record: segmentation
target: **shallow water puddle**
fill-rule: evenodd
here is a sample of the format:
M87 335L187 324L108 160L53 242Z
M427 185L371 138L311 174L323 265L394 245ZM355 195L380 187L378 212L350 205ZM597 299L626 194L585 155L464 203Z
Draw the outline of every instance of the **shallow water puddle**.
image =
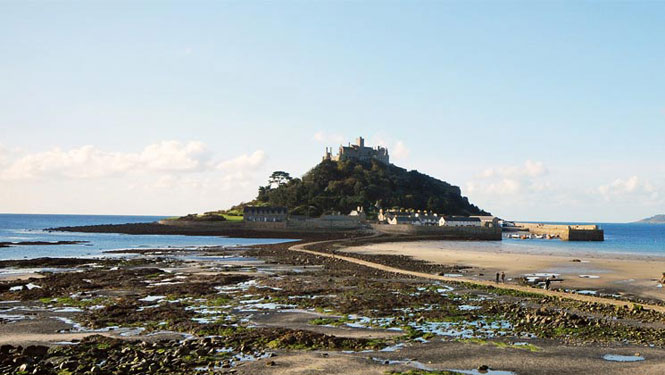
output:
M607 361L620 362L631 362L644 361L645 359L644 357L637 355L628 356L624 355L607 354L602 357L602 358Z
M228 359L231 367L235 366L239 363L246 362L250 362L272 357L275 354L271 352L267 352L263 353L259 353L251 354L239 353ZM205 366L201 367L197 367L193 370L200 372L208 372L212 371L214 372L224 370L224 368L216 366ZM230 353L234 351L232 348L223 348L217 351L219 352Z
M451 369L448 370L451 371L458 373L469 375L516 375L516 373L511 371L499 370L487 369L489 370L481 370L475 369L471 370Z
M535 283L539 282L544 281L547 279L558 279L560 275L559 273L533 273L531 274L524 274L523 277L530 283Z
M153 302L160 301L166 298L167 297L162 295L160 296L154 295L150 295L143 298L139 299L139 301L146 302Z
M14 315L4 314L0 314L0 320L5 320L11 322L16 322L18 321L31 319L33 318L28 316L22 315Z
M29 290L31 290L37 288L41 289L41 286L31 283L27 283L29 284L14 286L9 288L10 293L11 292L20 291L24 289L25 288Z
M55 308L50 310L50 311L58 313L74 313L83 312L83 310L79 308L73 307L63 307L59 308Z
M466 321L460 322L426 322L421 324L413 323L408 324L413 328L419 330L425 333L431 333L440 336L445 336L459 338L467 338L490 337L501 336L507 334L512 327L510 323L506 321L496 321L489 323L483 320L479 320L470 322Z
M52 344L59 345L75 345L79 344L79 342L69 341L57 341L59 342L55 342Z
M380 352L394 352L404 347L406 345L403 343L398 343L398 344L391 346L386 347L380 350Z
M436 371L432 368L427 366L421 362L415 361L410 359L400 360L391 360L380 358L372 357L372 360L387 365L403 365L413 367L420 370L429 371Z
M355 315L356 314L349 314L346 319L355 320L354 322L346 322L345 325L352 328L369 329L377 327L391 329L394 325L394 318L390 317L382 318L375 318L373 319L368 317ZM398 329L399 327L393 327Z

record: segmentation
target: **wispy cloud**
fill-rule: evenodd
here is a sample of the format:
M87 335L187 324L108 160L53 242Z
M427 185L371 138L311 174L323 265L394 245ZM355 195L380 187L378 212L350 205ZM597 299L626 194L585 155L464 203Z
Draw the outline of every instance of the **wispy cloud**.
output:
M406 146L403 141L400 140L394 143L394 151L391 152L394 157L401 160L405 159L409 157L410 151Z
M485 170L476 176L480 178L505 177L511 178L524 177L537 177L546 175L548 171L543 162L528 160L521 165L513 166L503 166L485 169Z
M659 193L654 185L653 185L648 181L642 179L637 176L632 176L624 179L618 178L610 183L602 185L597 188L597 192L607 201L617 200L629 198L632 199L639 197L645 199L657 200L659 197Z
M266 158L265 152L261 150L257 150L251 154L244 154L229 160L223 161L218 164L216 168L223 170L253 170L261 166L265 162Z
M372 136L366 143L371 146L380 146L388 148L391 159L403 161L409 158L410 152L409 148L403 140L399 139L394 139L390 137L382 136Z
M541 179L548 174L548 170L543 162L527 160L522 165L502 166L488 168L477 174L473 180L467 182L466 188L469 193L477 193L489 195L510 195L544 191L551 189L551 184L547 181Z

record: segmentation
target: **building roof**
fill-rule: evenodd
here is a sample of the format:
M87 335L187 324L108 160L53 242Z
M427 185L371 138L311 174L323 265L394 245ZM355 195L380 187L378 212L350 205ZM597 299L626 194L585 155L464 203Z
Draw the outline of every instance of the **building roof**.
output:
M477 217L473 217L455 216L445 216L442 218L446 221L465 221L480 222L481 220Z
M394 219L397 223L411 223L418 220L417 218L408 216L404 216L400 215L401 216L395 216Z
M243 210L245 212L287 212L288 209L286 207L278 206L245 206Z

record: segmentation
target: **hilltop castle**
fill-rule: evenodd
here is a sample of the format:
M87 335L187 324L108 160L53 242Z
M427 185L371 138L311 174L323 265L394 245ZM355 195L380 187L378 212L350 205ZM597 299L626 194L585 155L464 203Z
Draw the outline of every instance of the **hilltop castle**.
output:
M358 137L355 144L350 144L347 146L340 146L339 151L337 155L332 155L332 148L326 147L325 154L322 160L344 161L348 160L361 161L369 161L373 159L377 160L386 164L389 164L389 157L387 148L379 146L375 148L365 146L364 138Z

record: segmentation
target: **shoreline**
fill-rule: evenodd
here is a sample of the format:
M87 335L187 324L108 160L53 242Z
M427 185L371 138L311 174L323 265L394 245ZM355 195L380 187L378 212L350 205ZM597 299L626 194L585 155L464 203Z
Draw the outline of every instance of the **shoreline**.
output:
M641 260L648 261L652 260L661 261L665 261L665 254L646 253L623 251L613 251L605 250L591 251L586 249L582 250L571 251L570 247L564 249L552 246L552 247L533 246L529 247L528 241L536 241L534 240L523 240L526 242L519 241L503 240L500 244L507 245L504 249L489 249L488 246L478 246L472 250L464 249L470 251L487 252L498 251L502 253L511 254L541 255L546 256L576 257L593 258L610 258L620 260ZM480 245L487 245L487 242L473 241L419 241L419 243L434 242L445 242L446 244L461 243L469 244L470 243L476 243ZM551 240L555 242L560 240Z
M551 287L559 289L581 290L592 294L601 293L622 295L629 294L665 301L665 288L657 281L665 270L665 258L641 257L611 256L607 254L559 254L516 251L502 251L487 248L461 249L454 244L429 241L417 242L385 243L346 247L340 250L348 254L358 254L374 256L398 255L411 257L416 260L437 264L454 265L465 268L461 273L464 277L479 280L493 281L497 272L505 272L508 281L513 283L529 274L555 274L564 280L556 283Z
M411 374L420 367L436 372L457 368L460 375L481 367L512 374L578 374L581 366L588 374L659 373L665 366L665 312L665 305L650 306L646 301L611 300L540 291L524 286L472 282L437 276L444 273L466 272L465 268L429 263L402 255L355 255L348 260L339 252L349 246L410 246L414 243L383 235L348 238L332 233L316 242L312 239L274 244L201 250L196 259L178 256L176 249L154 256L99 261L91 265L79 260L38 260L13 262L33 266L44 264L66 266L83 263L61 273L44 273L40 279L0 283L4 291L0 307L9 313L0 330L8 345L21 345L26 349L8 346L8 370L20 367L15 359L34 352L30 370L50 362L68 368L71 373L104 372L133 365L138 352L146 363L141 371L148 372L149 367L175 374L193 373L197 368L215 368L221 373L281 375L312 370L312 363L331 374ZM610 362L604 356L611 355L640 357L641 363ZM109 362L100 363L98 358L109 358ZM34 286L16 288L29 282Z

